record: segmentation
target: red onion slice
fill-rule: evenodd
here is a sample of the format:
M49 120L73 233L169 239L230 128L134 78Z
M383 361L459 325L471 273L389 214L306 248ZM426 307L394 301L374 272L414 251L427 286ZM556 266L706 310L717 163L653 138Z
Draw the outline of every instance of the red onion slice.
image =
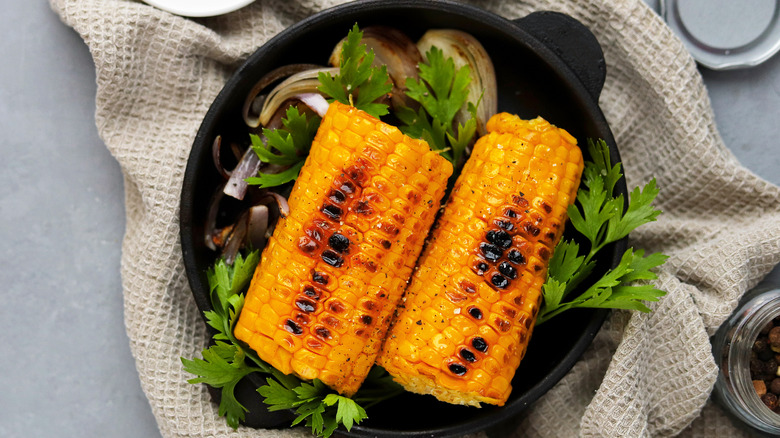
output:
M273 192L269 192L261 199L261 203L266 204L264 203L271 200L275 201L278 207L281 218L285 218L290 214L290 209L288 203L287 198L277 193Z
M321 94L315 93L302 93L295 96L303 103L316 113L321 117L324 117L328 109L329 104L325 98Z
M260 249L264 248L267 238L266 232L268 231L269 223L269 208L265 205L258 205L250 208L248 218L247 240L253 249Z
M236 167L232 172L223 190L225 194L240 200L243 200L249 184L244 180L249 177L255 176L260 168L261 163L251 146L246 151Z

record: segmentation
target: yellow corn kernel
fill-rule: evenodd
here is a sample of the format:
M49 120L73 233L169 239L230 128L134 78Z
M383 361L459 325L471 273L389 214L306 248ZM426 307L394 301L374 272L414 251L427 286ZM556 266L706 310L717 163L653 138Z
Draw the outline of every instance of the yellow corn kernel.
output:
M454 187L452 194L411 279L401 308L378 359L396 381L412 392L431 394L446 402L470 405L484 403L504 405L511 390L511 381L526 349L537 313L549 258L563 231L568 206L574 199L583 168L582 155L572 136L541 118L528 121L503 113L491 118L487 125L489 133L478 140Z

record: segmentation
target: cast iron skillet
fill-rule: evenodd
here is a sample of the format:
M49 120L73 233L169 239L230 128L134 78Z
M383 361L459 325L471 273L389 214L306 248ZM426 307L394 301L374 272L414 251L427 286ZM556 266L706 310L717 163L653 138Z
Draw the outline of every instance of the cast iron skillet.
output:
M245 131L240 111L246 94L261 76L275 67L292 63L325 63L333 47L356 22L362 27L377 24L396 26L415 40L428 28L455 28L471 33L484 45L494 62L499 90L499 109L530 118L540 115L552 123L568 130L584 146L588 138L603 138L610 146L613 164L620 160L611 131L597 103L605 77L605 64L600 46L588 29L569 16L551 12L537 12L513 22L472 6L444 1L423 1L401 0L356 2L325 10L286 29L252 54L229 80L210 108L195 139L184 178L181 205L181 242L186 270L195 299L201 311L211 309L205 270L213 263L216 255L203 245L203 227L210 195L221 179L212 165L210 147L216 135ZM513 381L513 391L505 407L486 406L480 409L449 405L436 401L433 397L405 394L369 410L369 419L345 434L351 436L454 436L484 430L497 434L509 429L521 418L519 414L548 390L568 372L590 343L604 320L606 311L568 311L534 331L528 352ZM262 377L252 376L239 387L236 395L249 410L245 424L255 427L285 427L292 417L289 412L268 413L254 388L263 383ZM598 260L597 273L616 265L626 246L626 239L605 249ZM627 198L625 179L617 184L617 190Z

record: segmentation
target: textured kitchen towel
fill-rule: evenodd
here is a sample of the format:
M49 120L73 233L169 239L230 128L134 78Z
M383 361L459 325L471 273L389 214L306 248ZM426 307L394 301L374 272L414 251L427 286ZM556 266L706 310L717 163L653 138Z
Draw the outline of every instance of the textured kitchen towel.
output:
M630 236L632 245L671 255L657 282L669 294L653 306L652 314L613 312L594 342L570 373L526 413L516 435L532 437L610 436L643 437L675 436L700 437L742 436L708 400L717 373L707 338L734 308L741 295L759 281L780 259L780 189L758 178L736 162L719 137L706 91L693 60L663 22L640 0L579 1L575 0L475 1L476 5L513 19L537 10L557 10L574 16L594 31L605 52L608 76L600 102L620 148L630 188L656 177L661 190L657 205L665 212L657 222L645 226ZM307 435L302 429L284 431L230 430L202 385L188 385L178 357L196 357L207 343L206 330L187 285L178 236L178 207L183 175L190 147L204 113L230 74L257 47L290 24L340 2L329 0L260 0L239 11L216 18L188 20L131 0L50 0L55 11L82 36L92 52L97 72L96 122L99 134L121 166L124 175L127 222L121 261L126 326L141 382L163 435L195 437Z

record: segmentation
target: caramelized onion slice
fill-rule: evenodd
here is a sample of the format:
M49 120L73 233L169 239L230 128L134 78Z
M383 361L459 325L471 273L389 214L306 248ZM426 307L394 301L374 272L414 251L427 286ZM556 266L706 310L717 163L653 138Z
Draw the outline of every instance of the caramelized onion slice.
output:
M333 75L338 74L339 69L335 68L318 68L297 73L287 78L270 92L265 100L261 111L258 118L260 125L266 126L277 111L281 108L285 107L286 102L295 99L300 100L299 96L309 94L321 94L318 90L319 82L317 78L320 72L328 72Z
M302 71L320 68L320 66L312 64L290 64L275 69L263 76L258 81L248 94L244 102L242 112L245 123L252 128L256 128L260 126L260 113L267 98L267 93L262 93L273 83Z
M261 163L252 147L248 147L234 170L230 174L230 176L223 190L225 194L240 200L244 198L249 184L245 180L245 179L256 175L260 168Z

